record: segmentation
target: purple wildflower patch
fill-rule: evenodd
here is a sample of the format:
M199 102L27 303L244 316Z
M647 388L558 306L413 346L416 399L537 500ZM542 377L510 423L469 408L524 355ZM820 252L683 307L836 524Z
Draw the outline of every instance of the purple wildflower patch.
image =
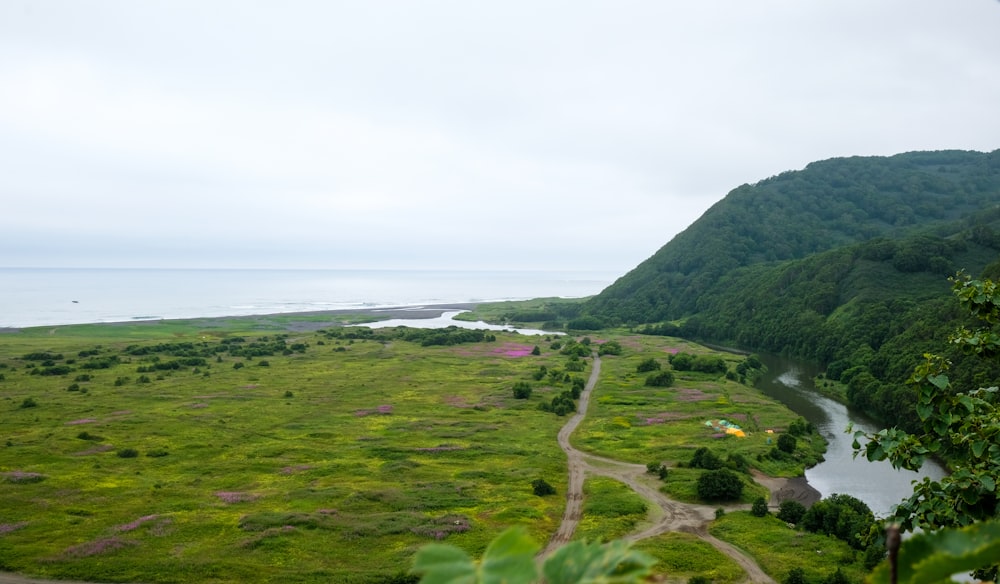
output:
M469 519L464 516L458 515L449 515L436 519L429 523L411 529L411 533L432 538L439 541L445 538L452 533L464 533L471 528Z
M136 529L144 523L157 519L158 515L154 514L141 517L129 523L117 526L114 530L121 532L128 532Z
M314 465L303 464L301 465L294 465L283 467L279 472L284 475L289 475L308 470L314 468Z
M680 349L676 348L666 347L668 348L664 348L664 352L672 354L676 354L680 352Z
M683 402L696 402L711 399L711 396L697 389L679 389L676 394L675 400Z
M80 544L66 549L64 555L69 557L78 558L86 557L114 551L130 546L136 545L136 543L131 541L121 539L117 537L110 537Z
M22 528L28 525L28 522L18 522L20 523L0 524L0 535L13 532Z
M18 484L33 483L39 482L47 478L45 474L17 470L8 472L0 473L0 475L6 482Z
M524 357L530 355L534 347L517 343L504 343L492 351L493 354L503 355L510 357Z
M376 414L385 415L391 415L393 408L391 405L379 405L377 408L373 409L356 410L353 414L357 417L364 417L370 415Z
M85 419L80 419L66 422L65 425L76 425L92 423L97 422L96 419L84 418Z
M226 491L217 491L215 494L221 501L228 504L244 502L255 500L258 496L250 493Z

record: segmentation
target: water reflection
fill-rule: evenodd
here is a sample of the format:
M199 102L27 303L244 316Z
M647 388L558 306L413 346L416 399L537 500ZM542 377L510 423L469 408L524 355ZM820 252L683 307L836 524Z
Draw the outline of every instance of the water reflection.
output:
M460 328L479 330L511 331L526 335L564 335L560 332L552 332L527 328L517 328L512 326L491 324L481 321L468 321L454 320L455 316L468 310L445 311L440 316L431 318L414 318L410 319L400 318L368 323L362 325L372 328L385 328L401 326L426 329L439 328L445 328L449 326L456 326Z

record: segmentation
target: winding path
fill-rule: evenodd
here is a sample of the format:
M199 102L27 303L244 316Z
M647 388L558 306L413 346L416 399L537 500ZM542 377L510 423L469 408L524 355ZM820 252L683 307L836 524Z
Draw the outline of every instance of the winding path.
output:
M669 499L659 491L657 483L651 479L644 465L623 462L582 452L571 445L570 438L586 414L591 393L598 381L601 369L601 358L594 353L592 371L584 389L581 393L577 410L558 433L558 443L567 456L569 477L565 512L560 526L540 555L544 557L571 540L582 515L584 478L587 474L608 477L622 482L657 507L652 524L625 537L628 541L635 541L674 531L690 533L709 543L734 560L747 574L747 582L775 584L774 580L765 573L755 561L741 550L712 536L706 526L715 516L715 507L683 503Z

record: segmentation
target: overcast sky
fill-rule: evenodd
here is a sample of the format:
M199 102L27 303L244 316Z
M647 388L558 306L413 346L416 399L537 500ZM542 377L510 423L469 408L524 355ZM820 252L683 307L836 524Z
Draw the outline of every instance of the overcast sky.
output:
M624 273L657 250L735 187L830 157L951 149L1000 149L1000 3L995 0L850 0L424 1L0 0L0 266L137 267L258 267L523 269L598 269Z

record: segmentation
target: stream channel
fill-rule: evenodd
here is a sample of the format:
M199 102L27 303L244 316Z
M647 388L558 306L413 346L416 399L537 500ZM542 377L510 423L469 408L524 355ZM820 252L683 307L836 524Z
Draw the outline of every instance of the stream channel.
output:
M918 472L894 469L888 462L869 462L861 456L853 458L852 435L844 431L852 422L855 430L874 432L884 427L862 413L824 396L815 389L814 380L820 369L816 366L773 355L760 355L760 359L768 368L767 373L757 382L756 387L769 396L776 399L813 424L828 442L825 461L806 471L806 477L810 485L825 497L835 494L848 494L865 502L877 517L886 517L895 505L912 493L912 481L920 481L925 475L937 480L946 474L944 467L935 460L928 460Z

